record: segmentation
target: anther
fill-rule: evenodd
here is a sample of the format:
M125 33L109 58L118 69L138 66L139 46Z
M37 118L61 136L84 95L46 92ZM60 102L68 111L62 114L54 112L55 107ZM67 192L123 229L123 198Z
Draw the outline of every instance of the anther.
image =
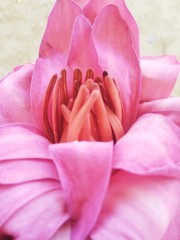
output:
M47 136L48 137L50 141L54 142L53 130L52 129L51 125L49 121L48 112L50 99L55 85L57 79L57 75L53 75L51 79L47 89L46 92L43 105L43 122L46 130Z
M94 77L94 71L92 69L88 69L86 73L85 81L89 79L92 79L93 81Z
M76 98L81 85L82 85L82 73L80 69L75 69L74 72L73 87L73 96L74 100Z
M66 74L66 70L62 70L61 72L60 79L60 88L59 88L61 99L61 103L67 105L69 97L68 96L67 85Z

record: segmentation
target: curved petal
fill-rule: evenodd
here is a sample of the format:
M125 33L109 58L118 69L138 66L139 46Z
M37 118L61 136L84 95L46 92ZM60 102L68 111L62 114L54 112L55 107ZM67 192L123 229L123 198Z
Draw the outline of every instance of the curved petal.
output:
M57 175L57 171L52 161L49 157L48 147L49 143L46 139L42 137L37 129L27 124L11 124L0 126L0 178L0 229L7 234L19 239L48 239L55 234L68 218L65 206L60 182ZM43 228L45 224L47 228Z
M106 70L116 81L120 90L120 95L122 99L123 107L124 110L123 115L123 125L126 131L135 119L136 117L140 94L140 86L141 74L138 60L134 51L132 47L132 43L128 28L126 23L121 16L117 7L109 5L105 7L102 11L97 17L94 23L93 30L93 36L95 45L98 55L100 64L103 70Z
M104 7L108 5L112 5L117 6L120 14L123 19L126 23L129 30L134 50L138 57L139 57L139 32L138 27L133 17L127 7L124 1L125 0L90 0L85 7L83 11L84 14L93 22L98 14L102 11Z
M138 115L140 116L147 113L158 113L163 115L169 118L176 124L180 127L180 97L172 97L170 98L169 98L157 100L146 102L140 104L139 107Z
M22 160L17 160L1 161L0 164L0 173L1 171L0 180L0 184L13 184L30 181L34 181L40 179L53 179L57 180L58 178L55 167L52 161L45 159L30 159L26 160L20 159Z
M47 240L51 238L64 222L68 219L68 215L66 213L64 201L62 192L58 189L54 189L41 195L26 203L25 205L18 209L18 211L13 214L3 226L8 232L15 236L18 236L18 240L29 239L42 239Z
M68 87L71 88L71 80L72 82L71 72L67 66L67 65L63 57L56 51L51 48L51 54L46 57L42 58L38 58L35 65L32 81L31 92L31 96L32 108L33 116L36 122L41 130L43 125L42 120L43 103L46 91L51 78L54 74L60 74L61 70L66 69L68 72L67 77L68 75Z
M165 234L164 235L162 240L167 240L171 239L175 240L179 240L179 236L180 222L180 207L179 205L177 210L176 208L176 213L174 217L169 225L169 226Z
M142 77L142 85L141 98L141 102L149 101L153 100L158 99L169 97L175 85L178 73L180 69L180 64L174 56L160 56L158 57L149 57L143 58L141 59Z
M79 6L72 1L68 0L57 0L51 13L49 17L46 29L43 38L40 49L40 56L44 56L44 53L46 56L48 49L48 45L49 45L63 55L66 56L69 48L69 44L71 39L71 34L75 18L80 14L81 14L81 10Z
M45 159L50 159L49 153L48 150L48 145L50 144L48 140L41 136L39 130L30 125L26 124L11 124L7 125L1 125L0 128L0 160L17 159L15 160L22 159L30 159L34 158Z
M64 223L61 227L55 234L52 238L54 240L58 240L62 239L65 240L70 240L71 238L71 223L72 222L68 221Z
M111 180L108 193L107 194L106 199L96 226L91 235L93 240L110 239L123 239L150 240L155 239L157 240L162 239L166 240L173 239L177 239L177 235L173 234L171 239L163 238L163 237L170 224L174 219L174 217L179 206L180 182L173 178L153 177L148 177L138 176L120 171L118 173L114 174Z
M80 68L84 74L85 74L88 68L92 68L95 72L98 76L98 74L102 75L102 71L99 65L98 61L98 57L94 45L92 37L92 30L91 26L84 16L80 15L75 21L72 35L72 41L70 45L70 51L68 57L68 65L72 68Z
M19 122L33 123L33 120L31 112L30 97L30 87L32 74L34 66L31 64L26 64L26 65L15 68L13 72L9 74L4 78L0 81L0 97L1 95L0 107L1 111L0 112L0 124Z
M111 172L112 151L113 143L111 142L106 143L96 142L71 142L73 143L58 144L50 146L50 151L55 162L65 196L68 205L68 209L71 217L73 221L72 236L72 240L86 239L87 236L93 227L96 221L101 208L102 203L107 189Z
M179 142L180 136L180 128L167 118L161 115L155 114L146 114L139 118L126 135L115 145L114 158L114 168L123 169L127 171L139 174L149 174L171 176L180 178L180 162L179 158L180 154L180 146Z
M22 125L18 124L12 124L10 125L6 125L0 126L0 173L0 184L13 184L22 182L33 181L39 179L57 179L57 173L55 167L53 163L50 159L48 148L49 143L46 139L39 135L38 130L31 126L26 124Z
M41 195L44 193L51 191L51 190L60 188L60 185L58 181L50 180L45 180L43 181L36 181L18 184L8 185L3 185L5 186L0 185L0 209L1 213L0 218L0 226L2 226L10 217L14 213L28 202Z

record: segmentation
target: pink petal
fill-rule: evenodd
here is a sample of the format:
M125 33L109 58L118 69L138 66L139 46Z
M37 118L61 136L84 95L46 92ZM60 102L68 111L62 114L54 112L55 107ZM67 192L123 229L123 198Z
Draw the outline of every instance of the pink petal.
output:
M80 15L75 21L72 35L72 41L70 46L70 50L68 58L68 64L72 69L79 68L81 69L83 73L86 73L87 69L90 68L94 69L94 70L97 75L101 74L102 76L102 71L99 65L98 61L98 57L94 45L92 37L92 31L91 26L84 16Z
M180 127L180 98L178 97L172 97L170 98L156 100L148 102L141 103L139 106L139 110L138 115L140 116L146 113L158 113L163 115L167 117Z
M55 166L49 157L49 153L48 148L49 142L39 134L39 131L35 128L26 124L13 124L9 125L1 125L0 130L0 179L0 228L4 232L14 236L16 238L24 240L25 239L50 239L60 228L68 218L65 206L60 182L58 180L57 172Z
M66 240L70 240L71 238L71 223L72 222L68 221L64 223L61 227L55 234L52 238L54 240L61 240L59 239Z
M100 64L103 70L106 70L116 81L120 90L120 95L122 99L124 112L123 126L127 130L135 119L137 112L137 107L139 102L140 88L140 73L139 62L134 51L132 47L132 42L128 27L126 23L121 16L117 7L111 5L104 8L101 13L97 16L93 28L93 34L95 46L98 54Z
M0 218L0 226L2 226L18 209L22 207L28 202L41 195L54 189L56 189L60 188L60 185L58 181L51 180L47 179L49 180L40 181L36 181L18 184L0 186L0 213L1 211ZM15 168L14 171L15 173Z
M69 48L69 44L71 39L71 34L75 18L81 13L81 10L79 6L72 1L66 0L57 0L51 13L49 17L46 29L43 38L40 49L40 56L44 56L44 53L46 56L48 49L48 45L49 45L60 53L66 56Z
M8 125L4 125L0 126L0 160L17 159L15 160L22 159L31 159L35 158L44 159L50 159L49 153L48 150L49 141L40 135L40 133L37 129L30 125L26 124L10 124Z
M167 240L171 239L175 240L179 240L179 236L180 222L180 207L179 205L177 210L176 208L176 212L173 219L170 224L162 240Z
M158 240L162 239L166 240L177 239L177 235L173 235L168 239L163 237L170 224L174 219L174 217L179 206L180 182L173 178L153 177L146 177L138 176L120 171L112 176L111 181L106 199L96 226L91 235L93 240L112 239L123 239L150 240L154 239Z
M1 161L0 164L0 173L1 171L0 180L0 184L8 184L25 182L29 181L33 181L41 179L58 179L55 167L52 161L45 159L29 159L27 160L15 160Z
M46 240L50 239L61 226L68 219L68 215L66 213L63 195L60 189L55 189L40 195L32 200L26 203L25 205L18 209L18 211L13 214L3 226L8 232L15 236L18 236L18 240L31 239L41 239Z
M139 34L138 27L133 17L127 7L124 1L125 0L90 0L85 7L83 11L84 14L93 22L98 14L102 11L105 6L109 5L113 5L117 7L118 7L118 9L119 13L124 21L127 25L131 38L133 47L138 57L139 55ZM105 23L107 22L105 19Z
M0 124L8 123L19 122L33 123L32 114L31 116L30 95L30 90L31 78L34 66L31 64L25 64L27 65L17 67L12 73L8 74L5 78L0 81L0 97L1 95L0 107L1 111L0 112Z
M97 219L108 185L111 172L112 149L113 145L112 142L105 143L97 142L74 142L70 143L51 145L50 149L57 168L65 195L66 201L68 205L68 209L70 214L73 221L72 240L86 239L89 232L93 227Z
M178 73L180 69L180 64L176 59L175 57L171 56L163 56L159 57L150 57L142 58L141 63L142 72L143 76L142 81L141 102L154 100L157 99L169 97L175 85Z
M179 142L180 136L180 131L179 127L170 120L161 115L155 114L146 114L139 118L135 124L131 128L127 134L115 145L114 158L114 168L123 169L130 172L140 174L150 174L170 176L176 177L180 177L179 157L180 155L180 146Z
M71 80L72 82L71 72L67 66L63 57L51 48L51 54L46 57L37 59L35 66L32 82L31 93L32 109L34 118L40 129L41 127L41 130L43 125L42 120L42 113L43 109L42 108L45 95L47 88L51 78L54 74L60 74L61 70L66 69L68 73L67 72L69 82L68 83L68 87L71 88Z
M89 0L73 0L82 8L87 4Z

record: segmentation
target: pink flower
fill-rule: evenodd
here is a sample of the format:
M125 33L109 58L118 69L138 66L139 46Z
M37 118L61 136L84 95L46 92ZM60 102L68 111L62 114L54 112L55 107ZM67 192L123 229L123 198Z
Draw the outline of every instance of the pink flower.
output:
M138 29L123 0L97 0L83 1L57 0L49 18L47 27L41 43L39 57L34 65L29 64L17 68L0 82L0 137L0 238L24 240L69 239L76 240L91 239L95 240L110 239L157 240L179 240L180 214L180 170L179 166L180 146L180 99L170 97L179 69L179 63L172 55L154 58L142 58L140 68L138 37Z

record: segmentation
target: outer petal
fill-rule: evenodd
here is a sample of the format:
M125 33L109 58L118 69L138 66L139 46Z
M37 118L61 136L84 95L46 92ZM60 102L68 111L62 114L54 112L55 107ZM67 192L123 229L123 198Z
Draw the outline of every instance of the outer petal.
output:
M32 126L27 124L10 124L8 125L4 125L0 126L0 160L17 159L39 158L42 159L50 159L49 153L48 150L49 141L40 135L40 131Z
M153 240L158 240L162 239L167 240L174 239L178 240L176 233L172 234L170 238L163 238L165 233L174 217L179 206L180 182L173 178L153 177L146 177L138 176L120 171L112 177L107 196L98 221L94 230L91 235L93 240L110 239L114 239ZM176 230L180 227L177 223Z
M123 125L125 128L127 130L135 119L137 112L137 107L139 102L140 88L140 81L141 75L140 73L139 62L134 51L132 47L132 43L128 28L126 23L121 16L117 7L113 6L107 6L97 17L94 24L93 29L93 36L99 59L99 62L103 70L106 70L116 81L119 87L122 100L123 104L124 114Z
M12 184L30 181L40 179L58 179L56 170L53 163L50 159L48 148L49 143L46 139L39 135L38 130L31 126L26 124L22 125L18 124L13 124L9 125L5 125L0 127L0 173L0 184Z
M50 191L45 193L39 196L28 202L23 206L13 215L11 217L4 225L4 229L12 234L17 237L18 235L18 239L21 240L28 239L26 240L39 239L43 239L47 240L51 238L58 229L69 217L65 214L65 208L62 191L59 189Z
M102 11L104 7L108 5L112 5L117 6L120 14L123 19L126 23L129 30L132 42L133 47L138 57L139 55L139 33L137 25L133 17L129 11L124 1L125 0L89 0L88 4L85 7L83 11L84 14L92 21L94 21L97 15Z
M171 97L173 98L168 98L164 99L156 100L148 102L142 103L139 106L139 110L138 115L140 116L146 113L158 113L163 115L169 118L180 127L180 98L178 97Z
M180 64L176 59L175 57L171 56L162 56L158 57L150 57L142 58L141 62L142 74L142 85L141 98L141 102L149 101L157 99L169 97L175 85L178 73L180 69Z
M53 48L58 51L65 56L66 56L69 48L69 44L71 39L71 34L75 18L81 13L81 10L79 6L72 1L68 0L57 0L51 13L49 17L46 29L43 38L40 49L40 56L44 56L44 53L46 56L48 49L48 45L49 45Z
M10 217L10 216L23 206L28 202L29 202L35 198L42 195L42 194L59 188L59 182L57 181L49 180L45 180L43 181L36 181L18 184L6 185L0 185L0 193L1 191L0 198L1 202L0 203L0 208L1 212L0 219L0 226L2 226Z
M114 167L119 169L123 169L127 171L139 174L149 174L171 176L180 178L180 158L179 160L180 152L180 146L179 142L180 136L180 128L176 125L169 119L157 114L147 114L139 118L126 135L115 145L114 160Z
M73 221L72 236L72 240L86 239L89 233L95 224L102 205L102 202L107 189L111 172L112 150L113 143L111 142L105 143L95 142L75 142L71 143L51 145L50 148L51 153L56 165L60 178L65 195L68 206L69 212Z
M0 174L0 227L2 234L8 234L14 236L14 238L31 240L34 239L48 239L55 234L68 218L64 202L61 186L57 177L57 173L53 162L49 159L48 146L48 141L41 137L36 129L28 125L13 124L11 125L5 125L0 127L1 142L0 143Z
M0 82L0 110L1 108L0 115L0 124L7 123L20 122L33 123L32 114L31 115L30 94L30 87L32 74L34 66L32 64L29 64L15 68L13 72L9 74L3 79Z
M90 24L87 20L86 18L81 15L76 19L74 26L72 36L72 41L70 47L70 51L68 57L68 65L72 68L80 68L84 74L85 74L88 68L92 68L95 72L97 74L101 74L102 76L102 71L99 65L98 61L98 57L94 45L92 37L92 29Z
M56 51L51 48L50 49L50 53L48 56L41 58L37 59L33 75L31 91L31 96L32 108L33 116L35 120L39 127L40 128L42 129L43 124L42 123L42 113L43 109L42 108L45 95L47 88L51 78L54 74L60 74L61 70L65 69L69 72L67 73L68 79L68 87L71 88L71 80L72 82L71 72L67 66L67 65L63 57Z

